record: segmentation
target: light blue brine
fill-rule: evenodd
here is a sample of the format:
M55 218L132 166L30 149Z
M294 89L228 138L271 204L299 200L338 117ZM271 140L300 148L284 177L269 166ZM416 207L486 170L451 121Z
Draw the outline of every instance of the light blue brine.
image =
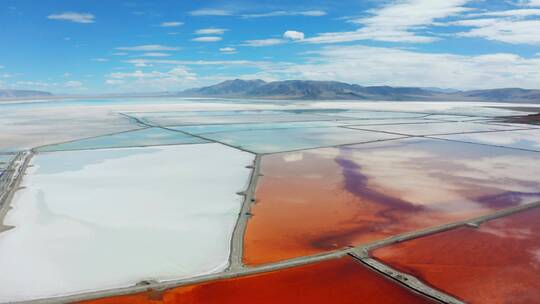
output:
M179 132L158 128L146 128L146 129L123 132L114 134L95 137L45 146L35 149L39 152L61 151L68 150L76 150L99 149L111 148L138 147L166 145L204 143L208 141Z

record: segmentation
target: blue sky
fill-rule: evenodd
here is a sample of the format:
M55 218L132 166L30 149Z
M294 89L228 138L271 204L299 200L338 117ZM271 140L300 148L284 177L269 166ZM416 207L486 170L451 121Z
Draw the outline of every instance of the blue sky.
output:
M33 89L80 94L158 91L174 91L213 83L232 78L275 80L296 79L334 80L367 85L419 86L467 89L505 87L540 88L540 0L509 0L503 1L467 0L307 1L153 1L3 0L0 5L0 88Z

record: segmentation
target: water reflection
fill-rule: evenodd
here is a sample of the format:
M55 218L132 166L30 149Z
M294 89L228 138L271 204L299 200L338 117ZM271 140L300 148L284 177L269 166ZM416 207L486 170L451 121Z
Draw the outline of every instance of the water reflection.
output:
M536 130L527 130L511 131L497 132L482 134L457 134L453 135L437 136L439 138L484 144L514 148L532 150L540 152L540 130L534 129Z
M540 200L540 154L532 152L438 140L422 139L403 139L391 141L356 145L340 148L330 148L265 156L262 163L262 175L256 193L257 201L252 210L253 215L248 224L245 240L245 262L249 264L266 263L364 243L402 233L460 220L476 217L501 209L533 202Z

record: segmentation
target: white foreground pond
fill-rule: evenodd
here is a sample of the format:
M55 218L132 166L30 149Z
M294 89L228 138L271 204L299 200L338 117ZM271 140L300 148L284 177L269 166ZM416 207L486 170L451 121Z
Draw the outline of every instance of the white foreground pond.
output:
M144 280L171 280L221 271L228 266L231 238L243 198L235 193L247 187L250 171L246 166L252 164L253 155L218 144L194 144L177 146L56 152L38 154L33 159L21 186L26 187L16 192L11 209L5 219L5 224L16 227L0 234L0 302L19 301L128 286Z

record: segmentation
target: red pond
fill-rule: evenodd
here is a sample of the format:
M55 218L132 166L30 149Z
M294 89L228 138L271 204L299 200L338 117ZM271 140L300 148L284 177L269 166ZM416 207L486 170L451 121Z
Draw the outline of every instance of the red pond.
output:
M504 303L538 303L540 296L540 208L483 223L479 228L461 228L378 249L371 253L375 258L403 272L409 273L429 284L469 303L487 303L491 304Z
M380 304L389 303L411 304L434 303L427 299L414 293L376 273L365 267L350 257L345 257L340 259L322 262L283 270L237 278L204 283L197 285L176 288L160 293L147 293L107 298L84 302L88 304L144 304L142 303L165 304L179 303L186 304L237 304L248 303L267 304L284 303L341 304L374 303Z
M349 246L358 245L398 234L488 214L494 211L526 203L540 199L540 173L540 154L531 152L448 141L423 139L407 139L337 148L330 148L263 156L261 174L256 193L257 202L252 209L253 217L249 220L245 237L244 263L252 265L267 263L329 251Z

